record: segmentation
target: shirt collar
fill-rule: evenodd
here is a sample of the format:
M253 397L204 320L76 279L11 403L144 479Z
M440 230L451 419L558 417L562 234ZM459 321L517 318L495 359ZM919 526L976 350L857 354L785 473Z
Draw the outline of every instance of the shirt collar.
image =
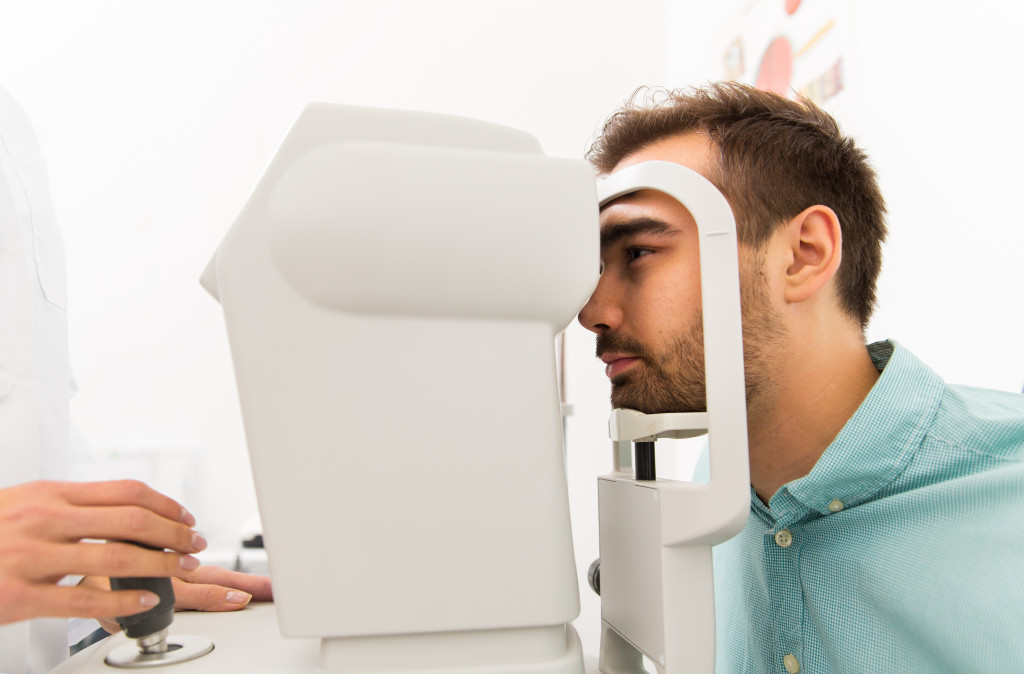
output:
M943 380L908 351L893 341L874 343L867 347L872 360L881 373L868 395L807 475L783 486L770 500L772 515L778 520L796 521L812 511L828 515L830 504L838 500L844 508L871 500L906 468L920 444L938 409L944 386Z

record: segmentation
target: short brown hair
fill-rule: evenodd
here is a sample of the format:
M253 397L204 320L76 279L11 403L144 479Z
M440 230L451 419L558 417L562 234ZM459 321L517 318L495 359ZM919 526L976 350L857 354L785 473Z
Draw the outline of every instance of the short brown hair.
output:
M836 276L840 306L865 328L874 308L876 284L881 266L881 245L886 235L885 204L866 154L844 135L833 118L807 99L792 100L736 82L718 82L699 88L672 91L639 89L625 106L608 119L586 156L599 172L607 175L622 159L666 137L694 132L707 134L719 151L708 179L725 195L736 215L739 241L756 249L763 247L779 226L812 205L823 204L837 213L843 232L842 262Z

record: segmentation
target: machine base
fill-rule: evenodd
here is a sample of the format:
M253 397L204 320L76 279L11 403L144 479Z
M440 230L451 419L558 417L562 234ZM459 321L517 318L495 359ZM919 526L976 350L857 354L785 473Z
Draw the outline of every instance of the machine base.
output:
M160 674L222 674L227 671L249 674L322 674L319 664L321 641L314 638L285 638L280 635L274 604L262 603L252 605L240 611L221 613L178 612L170 629L169 643L176 643L176 632L202 635L217 646L203 657L166 665ZM116 634L85 649L52 670L50 674L113 674L120 671L105 661L115 650L128 646L138 653L136 645L122 634ZM564 656L548 662L517 667L514 671L533 674L580 674L597 672L596 664L589 658L585 671L582 663L580 641L573 626L566 629L566 651ZM465 674L504 673L512 670L498 666L492 669L487 667L470 667Z
M180 635L172 635L167 640L167 651L158 653L142 653L136 643L130 643L119 646L110 652L105 659L105 664L119 668L148 668L169 665L189 661L203 656L214 650L214 644L210 639L198 636Z

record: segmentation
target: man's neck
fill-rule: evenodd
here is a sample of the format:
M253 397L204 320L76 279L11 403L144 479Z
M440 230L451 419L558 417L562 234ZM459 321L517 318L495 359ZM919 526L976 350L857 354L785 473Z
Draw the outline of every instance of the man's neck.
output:
M862 341L858 338L821 344L801 343L792 353L778 354L786 360L780 360L772 390L751 403L748 412L751 484L765 505L780 487L807 474L868 394L879 376Z

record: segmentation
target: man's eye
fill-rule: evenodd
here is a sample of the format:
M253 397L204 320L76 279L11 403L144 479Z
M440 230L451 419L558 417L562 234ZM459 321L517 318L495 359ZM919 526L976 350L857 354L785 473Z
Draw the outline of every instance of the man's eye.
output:
M652 249L639 247L631 247L626 249L627 256L630 262L632 262L644 256L654 252Z

